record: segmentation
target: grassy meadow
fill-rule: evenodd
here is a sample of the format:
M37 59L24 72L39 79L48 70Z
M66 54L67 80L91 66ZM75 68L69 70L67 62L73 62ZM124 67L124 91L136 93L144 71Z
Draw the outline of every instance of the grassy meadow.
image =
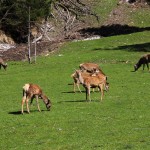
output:
M148 9L142 9L139 11L134 10L130 16L134 26L142 28L141 32L137 32L129 34L119 35L102 38L98 40L74 42L68 42L63 44L59 50L47 56L38 56L36 64L28 64L28 62L8 62L8 71L0 70L0 83L1 87L0 96L0 116L1 120L0 127L0 150L86 150L122 150L126 149L139 150L150 150L150 95L149 93L150 85L149 81L150 77L150 72L147 71L147 67L143 72L142 67L136 72L132 72L134 65L142 55L150 52L150 30L145 27L149 27L150 14ZM109 92L105 92L104 100L100 103L100 92L91 92L91 96L92 102L85 102L85 93L73 92L73 80L70 75L78 68L79 64L85 62L93 62L99 64L101 68L108 77L108 81L110 84ZM30 109L31 113L27 114L21 115L22 88L25 83L35 83L41 86L45 94L51 99L52 105L51 111L47 111L44 103L40 100L40 107L43 112L38 112L35 99ZM116 7L116 0L103 1L94 9L101 14L102 23L106 20L111 10ZM81 85L82 92L85 89Z
M37 149L42 150L59 150L100 149L104 150L121 149L140 149L148 150L150 147L150 123L149 110L150 104L149 85L150 87L149 78L150 74L147 70L147 67L143 72L141 67L137 72L132 72L134 64L137 62L141 55L149 52L150 48L146 47L150 40L150 32L146 31L127 35L114 36L92 41L71 42L66 43L56 52L47 56L41 56L37 58L37 63L29 65L27 62L8 62L9 66L7 71L1 70L0 75L1 94L0 101L0 112L1 116L0 133L0 149L6 150L10 149L15 150ZM85 102L85 93L73 92L73 81L70 76L79 65L81 62L91 62L98 63L107 76L110 84L110 90L106 93L102 102L100 102L100 92L91 93L92 102ZM30 109L32 113L22 115L20 114L22 93L22 86L26 83L35 83L40 85L47 96L50 97L52 103L52 107L50 112L46 110L44 103L40 100L40 105L42 112L37 112L36 102L34 101ZM145 47L145 50L141 49L138 47Z

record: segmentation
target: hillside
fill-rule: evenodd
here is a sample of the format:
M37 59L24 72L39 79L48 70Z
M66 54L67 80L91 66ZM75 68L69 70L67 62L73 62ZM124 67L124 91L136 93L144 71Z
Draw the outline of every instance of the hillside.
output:
M142 32L140 31L150 30L149 23L150 17L149 10L149 6L141 5L133 5L124 3L120 4L114 0L108 0L107 2L103 0L100 2L97 0L93 0L89 2L89 0L84 0L84 2L89 4L93 11L97 13L97 15L101 17L100 18L99 22L92 16L88 16L84 18L84 22L78 23L75 26L72 30L67 33L67 38L66 36L64 40L64 36L54 33L54 35L58 35L56 36L50 35L54 39L50 42L41 42L37 44L37 53L38 55L43 54L45 54L57 49L62 42L70 40L74 40L76 39L81 40L85 38L89 38L95 36L102 37L106 37L116 35L128 34L136 32ZM28 56L28 51L27 44L20 44L13 48L12 48L7 51L0 51L0 55L5 59L3 60L21 60L26 59L27 54ZM31 56L34 56L34 44L32 44L31 49ZM56 31L58 33L58 31L61 33L57 28Z
M71 41L67 39L60 42L52 43L43 43L38 45L39 53L45 52L42 56L38 57L36 63L28 64L28 62L18 61L9 61L6 72L2 67L0 71L0 83L1 87L0 102L1 123L0 124L0 149L3 150L79 150L150 150L150 100L149 89L150 85L149 81L150 77L150 73L145 64L145 71L141 66L135 73L134 66L143 54L150 53L149 8L141 6L137 7L125 4L121 5L114 4L115 0L103 0L99 4L97 0L93 0L97 5L92 4L96 12L102 15L99 23L87 18L87 22L93 22L93 24L86 23L85 29L80 29L79 33L91 36L101 36L101 39L90 40ZM79 64L84 62L92 62L98 64L107 77L107 81L109 84L109 91L104 93L103 101L100 101L101 92L96 89L94 93L91 89L91 102L86 100L86 96L85 87L80 84L81 94L76 87L76 94L74 91L72 74L79 68ZM27 83L34 83L39 85L42 89L44 94L51 100L52 106L50 111L47 111L45 104L40 98L39 101L41 112L38 111L36 100L35 98L30 106L30 114L28 114L24 104L24 115L21 114L21 101L24 99L22 91L22 87ZM7 59L16 60L20 60L24 58L25 53L22 49L26 49L26 45L19 44L17 49L3 53ZM49 53L53 48L58 50ZM125 19L121 20L124 15Z

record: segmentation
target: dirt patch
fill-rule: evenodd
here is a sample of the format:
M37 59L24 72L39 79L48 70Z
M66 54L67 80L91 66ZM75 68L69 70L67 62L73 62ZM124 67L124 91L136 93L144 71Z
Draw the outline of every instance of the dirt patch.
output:
M19 44L18 46L17 44L15 48L11 48L6 51L0 51L0 56L6 61L15 61L28 60L28 45L26 44ZM57 42L39 42L41 43L37 43L36 48L37 55L40 55L48 53L53 51L59 47L59 43ZM31 46L31 57L34 57L35 55L35 47L33 43Z

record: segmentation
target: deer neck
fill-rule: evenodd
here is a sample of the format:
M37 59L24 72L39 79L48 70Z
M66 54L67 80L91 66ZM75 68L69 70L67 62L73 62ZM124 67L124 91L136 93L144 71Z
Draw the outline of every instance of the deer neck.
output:
M79 80L81 84L84 84L84 80L82 76L81 72L79 72Z
M142 61L141 63L140 61L136 64L137 68L141 67L142 63Z
M47 97L43 94L42 93L41 97L45 103L47 101Z
M41 95L41 99L42 98L44 103L45 103L47 109L50 110L51 104L51 102L46 95Z

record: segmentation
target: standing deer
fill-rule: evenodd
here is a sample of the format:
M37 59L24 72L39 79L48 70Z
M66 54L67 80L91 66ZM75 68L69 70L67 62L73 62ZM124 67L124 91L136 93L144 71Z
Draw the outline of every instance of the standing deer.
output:
M38 99L39 98L41 98L45 104L48 111L49 109L50 111L51 103L51 102L47 96L45 95L44 94L42 90L38 85L34 84L25 84L23 87L23 93L22 104L22 108L21 113L23 114L24 112L23 107L25 102L26 102L27 112L30 113L28 103L28 102L31 98L31 103L29 104L32 104L34 98L36 98L37 106L39 111L41 111L39 106Z
M75 72L70 76L72 77L74 81L73 86L73 90L75 94L76 90L75 88L77 85L77 87L80 92L81 93L82 93L79 85L80 85L80 82L77 76L76 72Z
M137 63L137 64L134 65L134 68L136 72L141 66L142 64L143 66L143 71L145 67L145 63L147 66L148 70L149 70L150 56L150 54L145 54L147 55L142 56Z
M98 64L92 63L83 63L79 65L79 67L82 71L86 72L84 71L93 73L93 76L98 76L96 75L100 76L104 76L102 77L106 78L107 81L107 76L105 74L100 68Z
M101 79L105 80L107 84L106 83L104 87L106 92L107 90L108 92L109 87L109 85L108 87L109 83L107 83L107 76L104 74L100 72L93 74Z
M83 77L81 72L82 71L78 70L76 72L78 76L79 80L82 84L86 91L86 101L88 98L91 102L90 91L91 86L93 88L98 87L101 92L101 101L102 101L104 93L104 87L107 91L109 87L109 83L106 82L106 78L104 76L100 76L99 74L99 76L95 76Z
M76 72L76 71L70 76L72 77L74 81L73 85L74 89L74 94L76 92L75 88L77 85L77 87L80 92L81 93L82 93L80 89L80 86L79 86L81 83L79 80L78 76ZM94 72L93 74L88 72L81 72L82 76L85 77L91 76L95 76ZM93 91L94 93L94 88Z
M2 66L4 69L5 71L7 67L7 63L4 62L2 58L0 58L0 70Z

